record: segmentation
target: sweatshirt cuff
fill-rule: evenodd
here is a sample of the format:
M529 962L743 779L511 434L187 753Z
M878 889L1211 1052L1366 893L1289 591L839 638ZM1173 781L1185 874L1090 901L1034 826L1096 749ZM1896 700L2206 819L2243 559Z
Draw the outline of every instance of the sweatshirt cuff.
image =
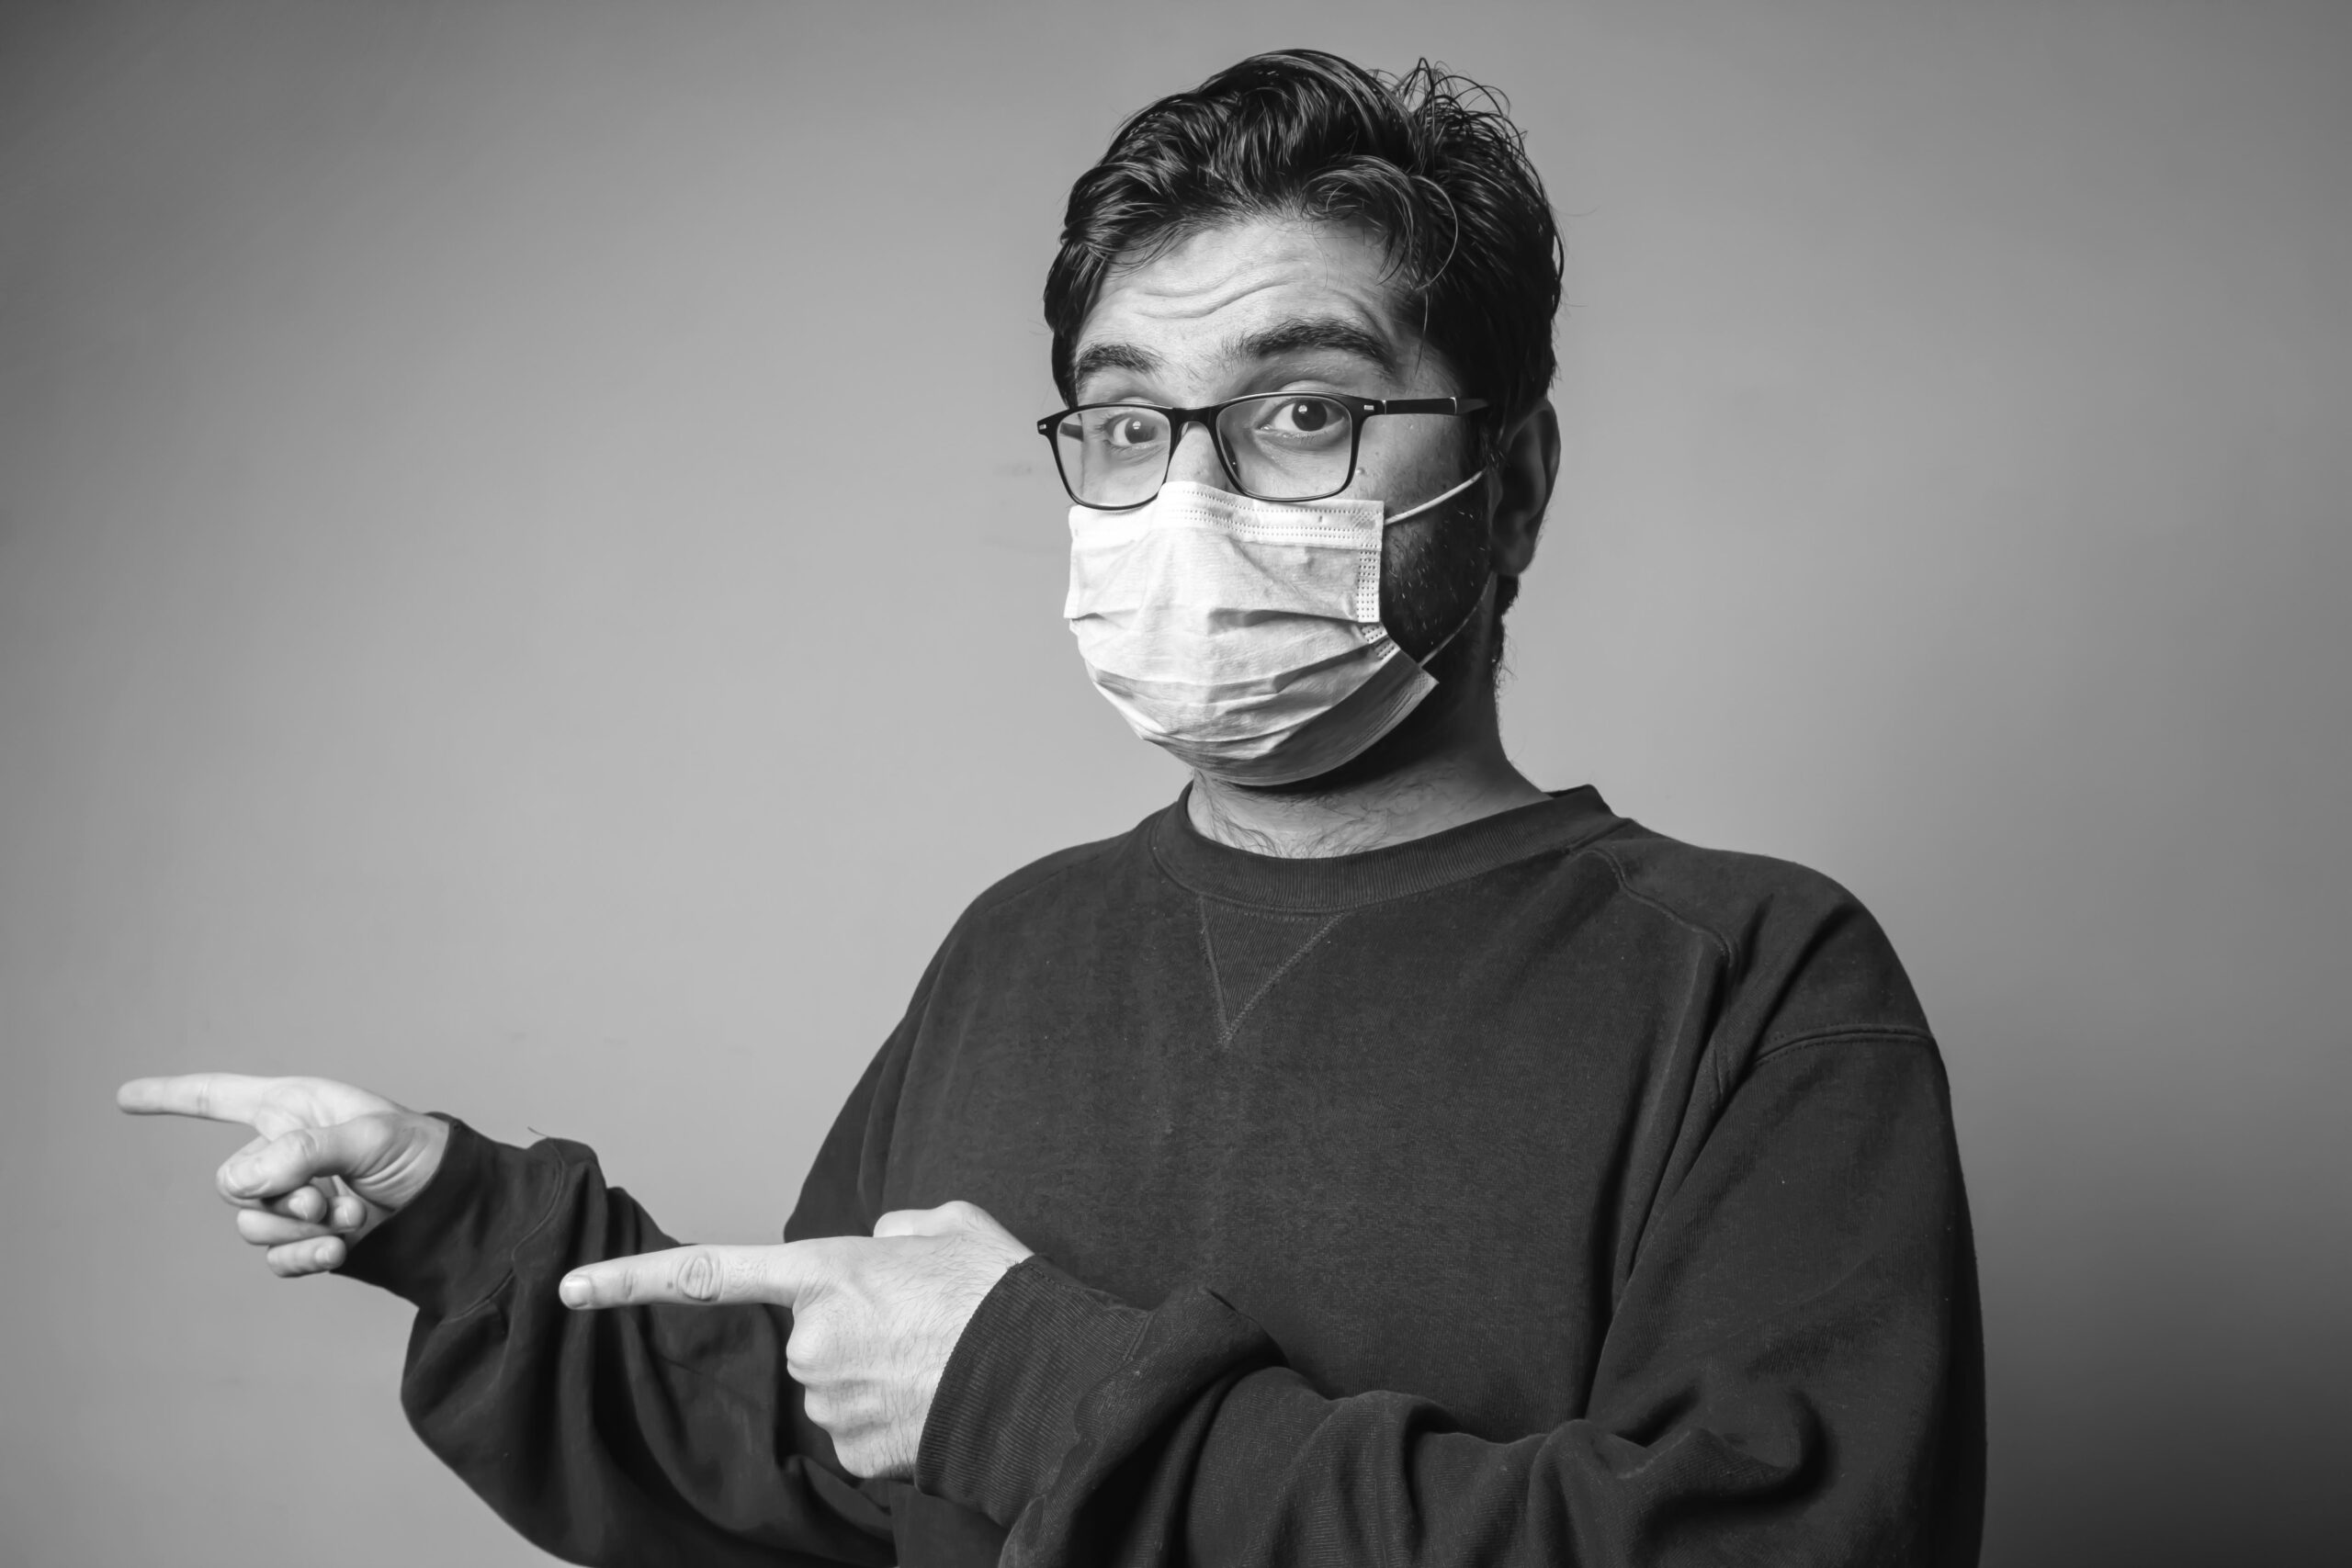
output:
M391 1291L435 1319L455 1316L493 1293L513 1271L513 1250L540 1226L560 1185L555 1162L534 1158L532 1153L492 1141L455 1118L435 1112L451 1129L440 1165L419 1195L350 1247L338 1273Z
M1074 1411L1080 1402L1127 1359L1150 1314L1078 1281L1042 1257L1033 1254L1001 1278L968 1322L948 1360L924 1427L914 1475L917 1488L981 1513L1005 1528L1046 1488L1075 1440Z

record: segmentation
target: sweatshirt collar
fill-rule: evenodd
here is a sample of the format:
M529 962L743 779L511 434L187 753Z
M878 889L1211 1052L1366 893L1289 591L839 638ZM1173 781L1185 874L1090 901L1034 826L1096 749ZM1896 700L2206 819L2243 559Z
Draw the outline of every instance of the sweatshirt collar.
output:
M1577 848L1621 824L1590 784L1555 793L1545 801L1510 809L1434 835L1358 853L1306 859L1269 856L1220 844L1203 836L1190 821L1188 789L1148 825L1152 853L1166 875L1196 893L1259 907L1296 910L1349 908L1408 896L1476 876L1519 861Z

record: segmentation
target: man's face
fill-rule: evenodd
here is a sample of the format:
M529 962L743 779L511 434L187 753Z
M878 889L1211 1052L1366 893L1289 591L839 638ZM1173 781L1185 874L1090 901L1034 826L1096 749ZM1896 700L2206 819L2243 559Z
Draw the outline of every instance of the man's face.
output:
M1381 243L1351 227L1266 216L1202 230L1147 261L1113 268L1080 333L1072 358L1077 402L1134 401L1193 408L1261 391L1329 391L1374 397L1474 395L1404 320ZM1389 630L1407 653L1419 659L1469 613L1486 576L1485 497L1476 486L1462 497L1388 530L1384 543L1382 610ZM1476 444L1467 420L1450 416L1386 414L1366 422L1356 473L1344 496L1383 500L1393 513L1416 505L1467 478ZM1196 424L1184 431L1169 478L1230 490L1206 429Z

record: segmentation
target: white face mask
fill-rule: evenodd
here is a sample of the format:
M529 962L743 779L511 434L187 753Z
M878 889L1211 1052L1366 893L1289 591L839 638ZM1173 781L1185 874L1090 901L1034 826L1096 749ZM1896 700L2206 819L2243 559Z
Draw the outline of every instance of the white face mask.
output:
M1170 481L1152 502L1126 513L1071 508L1072 561L1065 613L1095 685L1139 734L1205 774L1236 784L1270 786L1314 778L1360 755L1409 714L1437 683L1387 636L1379 607L1384 528L1445 502L1483 479L1484 472L1392 518L1377 499L1271 503L1193 482Z

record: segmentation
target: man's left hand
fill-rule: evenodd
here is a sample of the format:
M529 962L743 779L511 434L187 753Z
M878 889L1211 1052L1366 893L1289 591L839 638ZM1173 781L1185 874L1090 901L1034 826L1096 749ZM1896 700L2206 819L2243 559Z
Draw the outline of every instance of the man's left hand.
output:
M817 1238L775 1246L694 1246L594 1263L570 1272L559 1287L565 1305L583 1309L662 1303L697 1305L761 1303L785 1306L794 1313L786 1361L789 1374L804 1387L808 1416L831 1436L842 1465L857 1477L910 1477L925 1421L950 1354L978 1306L1001 1277L1032 1252L978 1206L955 1201L934 1209L888 1213L876 1223L873 1237Z

